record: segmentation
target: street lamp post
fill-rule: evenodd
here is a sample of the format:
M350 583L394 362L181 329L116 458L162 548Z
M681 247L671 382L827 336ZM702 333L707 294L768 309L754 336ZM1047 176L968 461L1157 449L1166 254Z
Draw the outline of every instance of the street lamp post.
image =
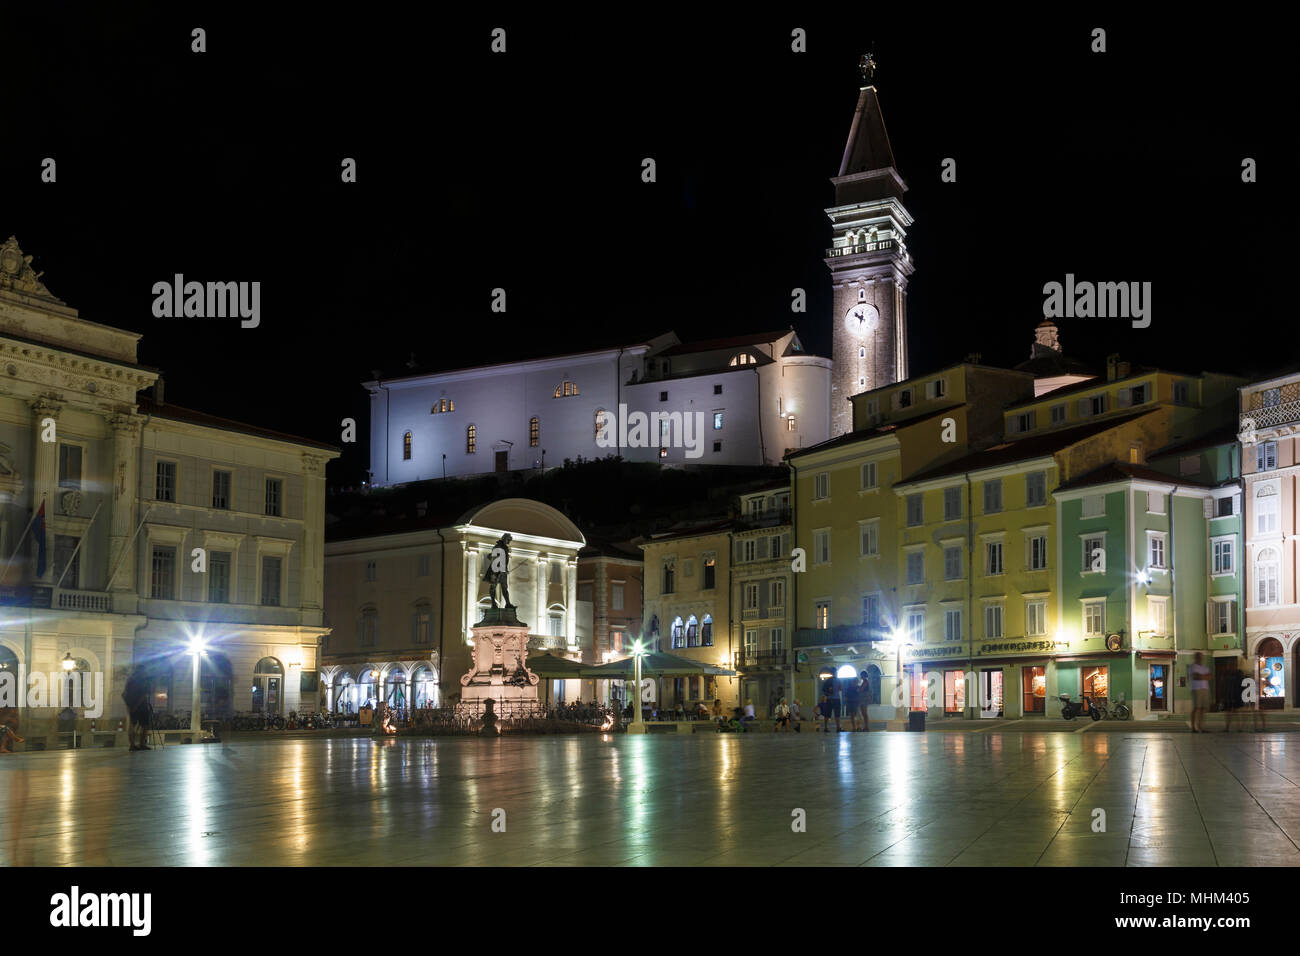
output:
M192 704L190 726L191 732L197 732L200 726L201 706L201 661L204 651L204 644L197 638L190 641L189 651L193 658L192 669Z
M643 643L639 639L633 643L632 654L634 660L633 719L627 730L628 734L646 734L646 729L643 719L641 703L641 682L642 678L641 659L645 652Z

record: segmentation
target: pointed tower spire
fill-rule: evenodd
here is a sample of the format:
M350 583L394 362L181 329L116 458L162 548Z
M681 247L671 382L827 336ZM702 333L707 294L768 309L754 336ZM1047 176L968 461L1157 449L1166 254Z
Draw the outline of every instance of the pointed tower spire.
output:
M826 253L834 290L833 320L832 435L844 434L854 427L849 397L908 378L906 307L907 282L914 268L906 247L906 231L913 221L901 200L907 188L897 169L874 82L875 59L869 52L858 62L864 76L838 175L832 179L835 190L835 206L826 210L832 226L833 245Z

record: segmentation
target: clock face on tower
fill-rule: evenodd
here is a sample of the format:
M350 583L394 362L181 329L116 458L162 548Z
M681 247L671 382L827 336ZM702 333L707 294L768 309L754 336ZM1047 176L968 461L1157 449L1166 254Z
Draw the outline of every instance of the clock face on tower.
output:
M853 334L865 334L876 329L879 319L879 313L875 307L865 302L856 303L846 314L845 319L846 328Z

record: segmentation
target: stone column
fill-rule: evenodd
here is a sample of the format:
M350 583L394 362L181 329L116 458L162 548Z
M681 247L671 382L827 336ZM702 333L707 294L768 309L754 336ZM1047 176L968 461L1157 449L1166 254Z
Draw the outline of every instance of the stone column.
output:
M32 508L34 513L45 503L46 546L46 566L44 575L32 578L47 586L54 584L52 526L57 507L58 477L58 457L57 424L63 404L43 397L31 401L35 446L33 458ZM54 441L42 440L52 420L54 424ZM35 523L32 529L33 534L38 533Z
M470 628L477 622L478 580L478 568L477 553L472 547L470 541L465 541L466 605L462 630L462 642L472 643Z
M571 559L566 562L564 567L566 576L567 640L570 650L577 644L576 629L576 622L577 602L576 559Z
M304 481L303 498L303 515L304 536L301 560L299 606L305 612L304 623L318 626L321 622L323 594L323 541L325 498L325 466L327 458L305 453L302 457Z
M109 551L106 575L116 574L112 583L112 591L132 592L136 590L136 563L130 554L122 554L130 545L139 519L136 502L140 499L138 467L141 420L137 415L115 414L107 418L113 432L113 458L111 475Z
M537 563L535 610L535 633L543 635L549 635L549 617L547 611L547 597L549 589L549 563L545 554L538 554Z

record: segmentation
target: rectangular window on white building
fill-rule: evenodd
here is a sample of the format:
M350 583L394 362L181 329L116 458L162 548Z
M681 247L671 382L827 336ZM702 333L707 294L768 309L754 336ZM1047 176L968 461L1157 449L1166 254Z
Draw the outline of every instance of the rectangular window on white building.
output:
M945 641L958 641L962 640L962 612L960 608L950 608L945 610Z
M823 472L814 476L814 491L813 496L814 500L822 500L829 497L829 473Z

